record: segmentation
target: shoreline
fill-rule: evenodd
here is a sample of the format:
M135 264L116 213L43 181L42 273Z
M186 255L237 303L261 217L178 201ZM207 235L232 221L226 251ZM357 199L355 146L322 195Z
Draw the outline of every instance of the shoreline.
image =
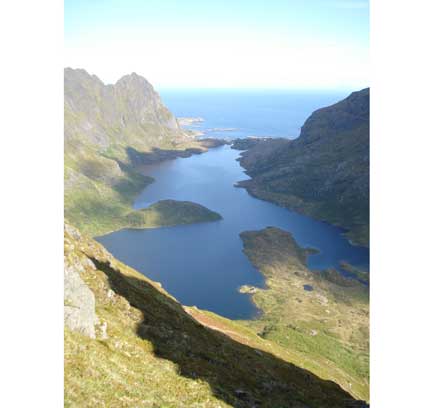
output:
M162 162L179 158L186 158L205 153L212 149L228 144L226 140L218 139L205 139L196 142L199 146L190 147L183 150L165 150L166 153L161 155L161 153L157 154L157 151L165 151L159 149L155 151L146 153L139 152L144 157L148 157L148 161L143 164L133 164L133 170L140 175L145 176L145 174L140 171L140 166L152 165L157 164ZM171 226L169 225L165 225L153 227L149 226L144 226L134 227L123 222L119 225L113 225L108 228L103 227L101 231L98 229L97 233L91 233L87 231L80 231L84 234L93 239L119 231L123 229L131 228L136 229L150 229ZM133 195L136 196L151 184L155 182L155 178L148 176L150 180L146 181ZM130 202L126 212L121 216L124 217L132 213L139 213L143 210L133 210L133 202ZM68 221L77 228L78 228L71 220L67 218ZM122 217L116 217L119 219Z
M166 202L171 202L175 203L179 205L190 205L198 208L202 208L213 216L218 218L207 219L203 219L190 222L179 222L168 224L159 225L151 226L153 225L137 226L129 226L123 227L113 231L92 237L94 239L100 238L106 236L110 234L124 230L136 230L170 228L174 228L174 227L205 223L212 222L222 221L223 217L221 214L211 210L203 205L190 201L175 200L168 199L164 200L159 200L151 204L147 207L142 209L136 210L140 212L144 211L144 212L159 204Z
M369 249L369 223L363 224L352 223L347 225L344 218L339 215L335 215L331 218L341 218L337 221L334 220L330 221L328 216L319 214L323 212L319 208L320 202L306 201L301 197L288 194L278 193L265 190L265 186L258 185L259 182L250 173L253 164L251 160L246 167L246 160L252 159L257 162L261 158L260 156L268 153L273 154L282 151L284 144L293 141L286 138L267 137L261 138L250 136L233 140L232 145L233 149L240 151L239 157L237 159L244 172L249 178L244 180L237 181L234 187L241 188L245 188L248 193L254 197L277 205L290 211L294 211L312 218L316 220L342 229L342 233L351 245Z
M304 216L310 217L312 219L340 229L341 229L341 233L348 242L353 246L370 249L369 244L367 246L361 239L357 239L349 235L353 232L353 229L348 228L336 222L330 222L325 219L311 214L301 206L290 206L287 204L283 204L273 199L268 198L258 194L258 193L251 188L253 187L245 184L255 181L248 173L246 169L242 165L239 157L237 160L240 164L243 169L245 174L250 177L249 179L237 181L233 187L245 189L252 197L265 201L286 209L291 212L296 212Z
M341 352L346 352L345 343L333 333L329 335L326 331L332 324L327 322L338 318L337 299L342 298L351 300L343 305L356 313L356 331L362 330L364 315L361 311L369 304L366 288L358 282L348 286L342 285L310 269L307 265L307 259L310 254L310 248L298 246L292 233L276 227L267 227L256 231L245 231L240 235L243 243L243 251L251 264L263 275L267 288L263 290L246 285L241 286L257 309L261 311L261 315L248 319L239 321L259 333L263 333L267 327L269 337L262 335L264 339L277 342L288 350L301 356L301 349L297 348L295 339L310 345L323 344L333 339L333 345ZM332 360L331 376L333 380L356 398L369 399L368 391L365 387L364 378ZM294 308L283 309L286 316L282 322L273 319L274 307L278 307L283 295L285 302L298 305L311 313L307 320L298 319L302 314ZM266 255L277 254L276 247L296 259L296 265L286 261L283 267L268 265ZM369 347L362 342L353 341L349 346L348 358L355 352L358 356L369 351L363 351L358 347ZM326 361L331 355L327 350L317 351L317 357ZM276 238L282 235L291 243L290 247ZM280 291L280 282L287 290L287 295ZM312 292L302 288L306 285L312 285ZM261 236L266 236L266 241L259 241ZM345 322L344 327L352 327L350 323ZM276 236L272 241L271 235L273 231ZM320 365L317 369L321 370L325 365ZM297 279L299 284L292 283Z

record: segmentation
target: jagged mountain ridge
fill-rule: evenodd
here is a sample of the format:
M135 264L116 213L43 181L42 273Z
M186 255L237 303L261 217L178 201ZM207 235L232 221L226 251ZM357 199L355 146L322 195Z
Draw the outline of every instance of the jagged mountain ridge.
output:
M163 103L151 84L144 78L134 73L124 76L113 85L106 85L95 75L91 75L83 69L65 68L64 136L65 144L64 154L65 172L65 216L75 226L94 235L131 225L135 219L137 223L143 217L130 209L133 197L153 179L138 174L136 167L144 162L153 162L202 152L207 149L206 143L196 140L180 128L176 119Z
M92 407L96 398L120 406L131 406L135 403L177 406L199 406L202 400L205 406L299 406L356 406L355 400L333 383L321 379L305 371L291 352L265 340L235 323L211 313L181 306L160 289L160 284L147 285L149 281L114 259L93 241L68 228L66 281L72 285L67 286L65 304L67 326L75 330L66 330L67 401L74 404L87 398ZM94 223L112 230L128 225L144 226L140 212L130 211L130 197L149 181L134 172L133 157L124 153L133 152L140 159L151 152L153 157L164 156L178 147L172 137L157 145L150 145L151 141L161 140L160 135L174 132L153 108L147 112L141 108L144 90L138 98L115 96L108 108L99 83L95 92L95 77L84 82L87 92L80 90L75 97L75 106L82 108L75 113L82 130L79 135L66 134L67 207L84 228ZM116 118L125 110L112 105L119 98L130 113L118 123ZM237 342L225 339L222 334L202 330L191 320L190 316L210 329L222 332ZM111 126L142 129L134 134L118 132ZM152 130L148 140L138 138L143 129ZM116 116L110 120L102 118L107 112ZM132 148L131 136L139 144ZM322 377L336 379L326 373ZM171 141L172 150L165 144ZM98 131L98 143L94 138ZM131 89L130 83L123 86Z
M353 93L345 99L331 106L317 110L304 123L299 137L292 141L284 140L264 140L243 153L240 162L252 179L239 183L252 194L256 196L344 227L351 230L350 237L364 245L368 245L369 235L369 88Z
M144 152L155 148L170 148L181 143L190 142L194 139L181 130L176 119L162 102L158 94L146 79L134 73L124 76L113 85L106 85L95 75L91 75L82 69L65 68L64 107L65 124L64 128L65 148L65 158L67 166L84 174L88 177L109 181L122 177L120 162L130 166L130 158L127 148ZM112 163L108 160L117 160L118 163Z
M86 70L65 68L65 115L66 119L65 136L66 142L82 140L99 148L109 147L113 143L126 143L132 146L137 144L144 147L158 145L168 138L171 142L188 137L180 129L176 119L162 102L158 94L146 79L134 73L124 76L114 84L106 85L95 75L89 75ZM153 135L152 130L157 130Z

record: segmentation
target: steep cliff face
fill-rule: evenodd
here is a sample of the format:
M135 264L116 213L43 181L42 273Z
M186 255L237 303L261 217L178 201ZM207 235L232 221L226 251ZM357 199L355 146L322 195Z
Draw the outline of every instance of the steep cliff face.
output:
M162 102L158 94L147 80L134 73L124 76L113 85L105 85L96 75L91 75L82 69L65 68L65 100L64 104L65 124L64 130L65 148L65 214L67 219L82 230L94 234L107 232L127 225L127 215L132 216L130 207L133 197L152 180L137 173L135 168L139 163L157 161L203 151L206 147L181 130L176 119Z
M73 321L65 320L65 402L67 406L94 407L98 406L121 407L147 406L188 407L290 407L294 408L319 407L364 407L363 402L357 400L332 381L323 379L294 363L294 356L276 344L263 339L241 325L208 312L182 306L156 283L118 261L99 244L66 224L64 233L65 263L69 274L76 274L74 288L65 292L65 310L68 316L73 307L83 307L83 312ZM72 289L77 295L72 305ZM83 297L85 287L88 294ZM85 303L78 302L82 297Z
M350 230L350 236L359 243L368 245L369 235L369 89L364 89L331 106L315 111L305 122L298 139L291 141L263 141L244 153L240 161L246 169L252 180L239 183L254 195L342 226Z
M123 77L113 85L105 85L97 76L88 74L85 70L65 68L65 136L67 144L81 141L98 149L108 148L114 144L119 145L124 144L143 149L153 146L158 146L162 143L174 143L190 138L179 127L177 122L173 115L163 104L159 96L148 81L135 73Z
M75 253L75 247L73 242L81 238L80 234L73 228L69 224L64 224L65 236L64 279L64 323L67 328L80 333L91 338L95 338L95 326L98 322L95 312L95 297L93 293L81 278L81 274L86 273L87 268L94 267L91 261L85 257Z

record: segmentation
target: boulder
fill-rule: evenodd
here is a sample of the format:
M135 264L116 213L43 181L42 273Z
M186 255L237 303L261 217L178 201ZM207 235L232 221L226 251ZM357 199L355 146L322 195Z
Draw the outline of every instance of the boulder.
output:
M79 272L82 268L82 264L72 265L65 263L64 272L64 322L65 326L72 330L92 338L96 338L95 331L95 323L98 321L95 313L95 297L93 293L81 278Z

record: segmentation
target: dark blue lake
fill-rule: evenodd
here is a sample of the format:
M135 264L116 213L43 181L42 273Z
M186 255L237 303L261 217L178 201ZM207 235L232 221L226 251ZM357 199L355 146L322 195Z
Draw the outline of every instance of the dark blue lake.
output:
M146 188L134 203L134 208L144 208L161 199L187 200L199 203L221 214L224 220L208 223L155 229L135 230L125 229L97 238L116 257L153 279L162 283L163 287L184 304L210 310L224 316L236 319L254 317L257 311L247 295L238 293L238 288L244 284L258 286L265 285L261 274L253 268L243 253L239 233L246 230L258 230L272 225L291 232L300 245L320 249L319 253L309 258L309 268L316 269L338 267L341 259L367 271L369 267L369 249L351 245L338 228L252 197L244 189L233 187L236 182L247 178L238 162L239 152L223 145L204 154L162 163L144 168L145 173L155 178L156 182Z

